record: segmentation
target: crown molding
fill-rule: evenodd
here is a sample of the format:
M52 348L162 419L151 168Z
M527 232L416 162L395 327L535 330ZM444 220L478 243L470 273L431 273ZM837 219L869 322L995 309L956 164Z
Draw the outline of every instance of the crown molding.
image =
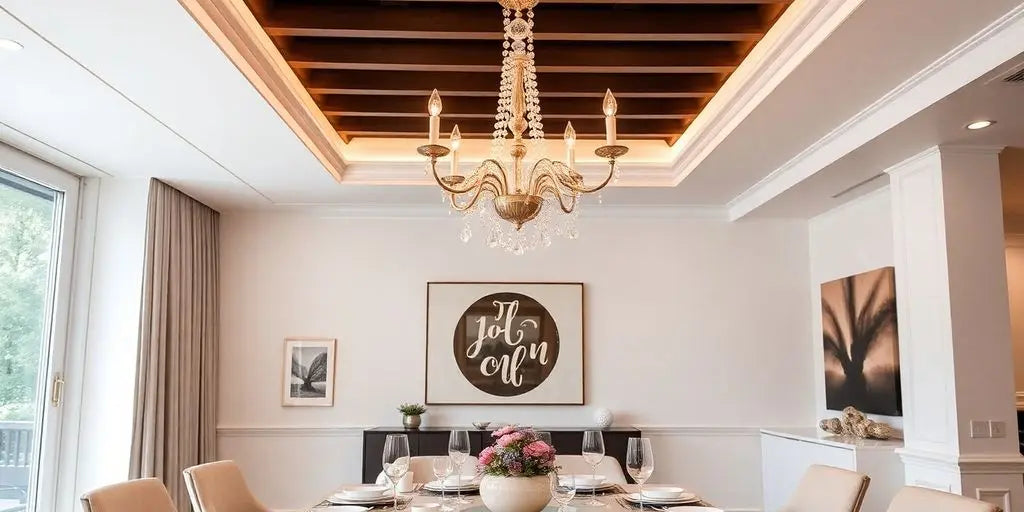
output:
M344 144L340 136L323 113L245 4L243 0L179 0L179 2L229 59L257 90L288 126L336 180L340 181L347 166L341 151Z
M429 204L367 203L275 203L270 213L277 212L316 216L322 218L428 220L446 219L461 220L462 214L453 212L449 205L438 202ZM610 218L615 219L685 219L727 221L727 211L722 206L704 205L662 205L596 204L588 203L581 206L578 211L581 218L586 219Z
M427 163L422 161L388 162L353 162L348 164L344 180L346 184L371 185L415 185L436 186L433 177L427 173ZM672 186L673 172L670 166L653 164L632 164L619 162L616 166L620 171L621 177L613 182L613 185L623 187L661 187ZM603 181L609 171L608 163L591 162L578 164L576 170L589 180ZM440 175L447 173L447 163L442 163L437 170ZM460 165L460 170L468 174L473 171L471 165Z
M1013 57L1019 52L1019 45L1014 42L1024 39L1024 4L1021 4L932 63L821 138L729 202L730 219L735 220L744 216L773 198L913 115Z
M672 164L675 174L672 185L677 185L699 165L763 100L861 4L864 0L838 0L830 1L796 0L743 61L687 128L675 145L679 150Z

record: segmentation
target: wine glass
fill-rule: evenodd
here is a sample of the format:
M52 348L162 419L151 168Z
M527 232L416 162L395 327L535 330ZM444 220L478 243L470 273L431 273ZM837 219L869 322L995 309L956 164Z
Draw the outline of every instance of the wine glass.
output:
M448 452L455 469L455 473L458 477L457 489L457 496L454 503L463 504L471 503L471 500L461 497L462 477L462 467L467 459L470 452L470 442L467 430L453 430L450 434Z
M650 477L654 469L654 459L650 439L646 438L629 438L627 446L626 461L627 472L640 487L640 507L642 511L644 498L643 489L643 485Z
M576 487L574 475L570 474L560 474L556 470L549 473L550 486L553 499L559 504L559 511L564 511L575 496L576 492Z
M548 445L553 447L551 433L546 431L537 431L536 434L538 439L542 441Z
M383 466L385 474L392 483L393 489L394 506L397 511L398 505L398 484L408 471L410 463L410 452L407 434L389 434L386 438L382 458Z
M597 469L605 455L605 450L602 431L585 431L584 434L582 448L582 454L584 461L590 465L593 469L592 474L596 483ZM602 502L596 499L596 494L597 484L592 487L592 497L585 505L591 507L598 507L607 506Z
M440 456L438 457L434 457L431 461L433 474L441 484L441 489L442 493L441 500L441 510L450 510L447 506L445 494L446 484L447 478L453 473L453 464L450 456Z

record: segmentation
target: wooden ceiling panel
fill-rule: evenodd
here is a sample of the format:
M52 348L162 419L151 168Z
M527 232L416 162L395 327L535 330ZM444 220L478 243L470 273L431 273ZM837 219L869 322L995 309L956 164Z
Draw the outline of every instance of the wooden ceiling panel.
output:
M443 123L449 131L456 121L465 137L489 137L493 127L501 57L502 10L495 0L247 0L262 25L318 104L346 140L362 136L421 137L426 126L425 99L435 87L444 97ZM570 119L581 137L598 137L604 130L599 98L610 88L619 100L619 138L659 138L673 142L785 9L790 1L774 0L541 0L535 11L536 59L542 111L551 137Z

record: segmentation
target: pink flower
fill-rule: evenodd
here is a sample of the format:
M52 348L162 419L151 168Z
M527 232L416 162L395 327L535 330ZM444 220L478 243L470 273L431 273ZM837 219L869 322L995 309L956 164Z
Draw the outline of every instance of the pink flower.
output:
M493 447L487 447L482 450L479 455L479 464L485 466L490 464L493 460L495 456Z
M516 425L508 425L501 428L492 433L492 437L499 438L508 434L516 431Z
M523 452L527 457L542 458L546 458L553 453L553 448L545 442L537 440L527 445L523 448Z
M497 446L504 448L511 444L523 439L523 433L514 431L500 437L496 442Z

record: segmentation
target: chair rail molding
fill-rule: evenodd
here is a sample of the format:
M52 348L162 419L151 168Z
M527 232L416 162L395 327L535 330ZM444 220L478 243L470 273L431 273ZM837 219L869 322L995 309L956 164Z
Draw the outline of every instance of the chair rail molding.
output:
M1013 42L1024 39L1024 4L1021 4L962 43L954 48L812 144L733 199L728 204L731 220L742 218L773 198L913 115L1015 56L1019 51L1019 45Z

